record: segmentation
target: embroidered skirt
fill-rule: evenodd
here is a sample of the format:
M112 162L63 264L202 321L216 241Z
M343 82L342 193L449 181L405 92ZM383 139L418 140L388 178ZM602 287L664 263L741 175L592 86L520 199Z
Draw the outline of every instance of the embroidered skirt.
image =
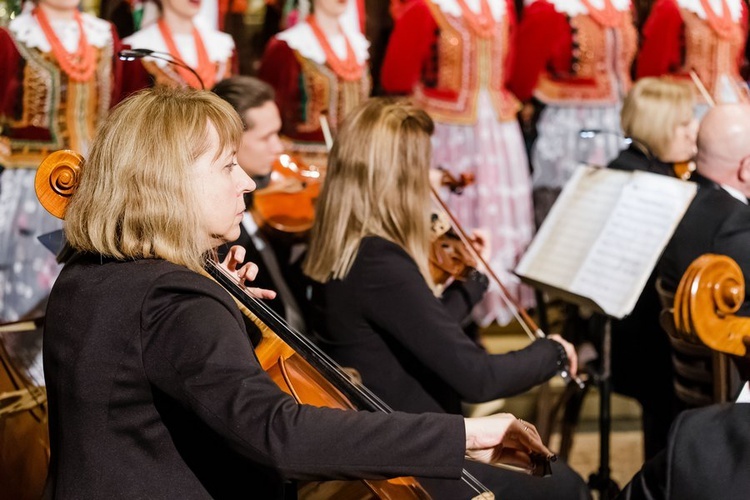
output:
M492 255L490 265L508 290L525 309L534 305L533 291L519 282L512 271L529 244L534 233L531 187L527 157L520 128L515 120L506 122L498 121L488 95L480 92L477 123L473 125L458 125L437 123L433 139L433 166L445 168L455 175L466 172L474 174L476 181L459 195L451 194L447 196L447 204L468 232L475 228L485 228L490 231ZM485 299L474 309L474 319L483 327L494 320L503 325L513 320L512 311L502 298L500 290L492 283Z

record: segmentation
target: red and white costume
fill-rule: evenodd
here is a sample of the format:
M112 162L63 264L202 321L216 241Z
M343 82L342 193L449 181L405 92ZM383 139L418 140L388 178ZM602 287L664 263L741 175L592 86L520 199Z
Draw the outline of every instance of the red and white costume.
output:
M29 1L23 12L5 28L0 28L0 155L0 163L5 169L0 176L0 320L15 320L27 313L46 296L59 271L54 255L40 244L36 237L61 228L61 221L48 214L35 198L34 181L37 167L49 153L62 149L72 149L86 155L98 126L119 98L120 64L116 57L119 44L114 28L110 23L84 13L78 14L78 20L50 20L48 28L43 28ZM55 47L76 63L61 63L55 54ZM78 66L76 53L87 54L79 61L90 61ZM54 43L49 40L45 30L49 28Z
M416 0L408 5L396 22L382 69L381 84L390 93L407 93L432 116L437 125L433 139L433 165L445 168L455 174L473 173L476 182L459 195L451 195L447 201L465 227L484 227L490 229L492 248L491 265L515 297L525 306L533 305L533 295L510 273L533 236L531 188L527 158L521 132L515 117L521 104L506 88L509 64L512 58L515 15L512 0L465 0L463 8L459 0ZM495 319L502 323L508 323L513 316L494 286L474 313L479 324L486 324Z
M352 65L356 59L356 70L352 74L340 75L328 59L325 48L320 42L307 19L276 35L269 43L263 56L258 76L274 87L276 94L276 101L282 117L282 134L294 142L293 148L300 153L310 152L315 153L325 152L324 135L321 125L321 115L325 115L333 136L348 112L370 96L371 82L367 65L369 44L355 23L340 22L341 33L325 39L338 60L347 60L349 55L353 56Z
M527 6L517 35L517 55L511 74L510 89L524 102L533 96L546 105L537 124L538 137L532 149L532 160L534 188L561 189L580 161L605 165L617 156L622 145L620 115L621 101L631 86L630 69L637 47L637 33L634 27L630 0L533 0ZM581 138L581 129L592 129L601 132L592 139Z
M196 16L194 23L198 38L193 34L169 33L179 53L175 54L162 34L158 21L122 40L123 44L133 49L140 48L169 53L180 59L192 68L200 71L201 49L204 49L211 69L203 82L206 88L210 89L213 85L237 72L237 62L234 41L230 35L209 27ZM125 95L153 85L186 86L190 83L176 66L160 59L147 57L133 61L124 64L123 90ZM193 86L198 86L193 82Z
M694 70L715 101L726 103L748 101L746 84L740 75L739 70L744 60L748 25L748 15L747 8L742 0L657 0L643 28L643 39L637 62L637 77L658 76L668 74L688 79L690 70ZM696 92L699 102L705 102L702 96Z

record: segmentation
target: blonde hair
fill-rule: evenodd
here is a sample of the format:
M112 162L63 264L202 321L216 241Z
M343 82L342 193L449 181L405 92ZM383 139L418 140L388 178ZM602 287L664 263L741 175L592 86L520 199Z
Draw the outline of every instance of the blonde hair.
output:
M430 190L428 176L431 157L430 137L435 126L428 114L406 102L387 98L372 98L350 112L340 130L330 154L324 186L317 204L309 251L304 266L304 273L321 283L333 279L343 279L348 273L356 257L362 237L372 235L382 237L399 245L414 259L428 284L434 288L428 267Z
M671 143L674 139L677 126L691 120L693 116L694 97L691 86L685 82L681 82L666 78L655 78L650 77L639 79L626 97L624 101L621 113L621 126L625 135L644 145L658 158L662 158L666 155Z
M65 234L70 245L77 250L96 253L120 259L160 258L200 271L210 245L196 202L198 194L193 178L192 168L195 162L210 146L208 133L210 125L217 131L220 146L217 155L236 150L243 128L238 115L229 104L208 91L157 87L134 95L118 105L98 131L89 156L82 169L80 184L65 213Z

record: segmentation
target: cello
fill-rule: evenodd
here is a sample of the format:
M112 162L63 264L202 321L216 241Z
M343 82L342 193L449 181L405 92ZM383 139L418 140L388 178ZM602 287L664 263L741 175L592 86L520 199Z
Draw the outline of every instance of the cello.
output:
M363 386L351 380L344 370L324 354L308 339L291 328L260 300L250 295L247 289L215 262L208 261L205 268L206 273L230 293L246 316L261 330L262 338L255 350L258 361L280 388L292 396L300 404L386 412L392 411L385 404ZM300 496L307 498L338 498L429 499L429 494L414 478L397 478L386 480L339 481L304 484L300 490ZM64 215L66 203L74 193L82 164L80 155L70 152L62 151L51 154L40 166L37 173L37 193L44 206L53 214ZM465 470L461 478L467 486L467 497L493 498L492 494ZM545 468L540 466L535 469L541 471Z
M20 500L38 500L42 495L46 478L49 459L49 439L47 423L47 404L45 388L35 385L15 364L5 347L2 335L13 332L25 334L41 327L41 318L0 325L0 485L2 485L2 497Z
M683 336L685 341L701 343L716 351L742 357L750 357L750 318L735 315L745 300L745 283L741 268L732 258L723 255L705 254L694 261L685 272L676 291L673 317L677 333Z

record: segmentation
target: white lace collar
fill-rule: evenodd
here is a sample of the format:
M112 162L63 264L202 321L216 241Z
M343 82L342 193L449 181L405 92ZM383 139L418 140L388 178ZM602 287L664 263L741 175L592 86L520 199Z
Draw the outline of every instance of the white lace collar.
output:
M15 40L30 48L35 48L42 52L47 53L51 51L51 46L38 22L32 12L33 5L28 1L21 14L11 21L8 27ZM101 48L112 43L112 33L110 23L85 13L81 13L83 27L88 43L95 47ZM51 20L50 23L55 33L67 51L72 52L77 49L80 38L78 24L73 20Z
M707 19L706 13L700 0L677 0L678 6L696 14L700 19ZM732 20L736 22L740 19L742 11L742 0L726 0L726 3L729 9ZM720 16L722 11L722 0L709 0L709 4L716 14Z
M462 13L461 8L457 0L430 0L435 5L444 13L451 16L460 17ZM488 2L494 18L497 21L501 20L505 14L506 10L506 0L488 0ZM481 9L481 0L466 0L467 7L474 13L479 13Z
M201 37L210 61L217 63L225 62L231 57L234 49L234 42L230 35L212 29L204 24L197 18L194 23ZM124 39L123 43L133 48L144 48L162 52L169 52L156 22ZM180 52L181 57L188 66L194 67L198 64L196 48L191 34L174 34L173 37ZM169 63L158 59L144 58L155 63L160 67L164 67Z
M527 0L527 5L528 5L537 1L547 1L553 5L556 11L569 16L584 15L588 14L588 10L581 0ZM611 0L612 4L617 11L626 11L631 9L631 0ZM604 0L590 0L591 5L597 8L603 8L604 4Z
M300 22L294 26L276 35L277 39L286 42L291 49L296 51L302 56L319 64L325 64L326 58L324 51L311 28L307 22ZM350 42L356 58L359 64L364 64L369 58L369 43L359 31L354 31L350 25L341 23L342 30ZM339 35L328 40L335 54L342 59L346 57L346 46L344 36Z

